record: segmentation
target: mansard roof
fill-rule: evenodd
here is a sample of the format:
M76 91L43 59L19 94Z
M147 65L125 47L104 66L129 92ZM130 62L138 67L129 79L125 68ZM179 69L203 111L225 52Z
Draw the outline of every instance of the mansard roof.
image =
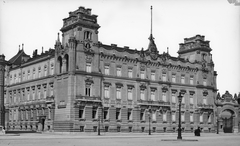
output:
M16 65L20 65L21 64L24 57L29 58L31 57L25 53L23 49L21 50L19 50L18 53L9 60L10 63Z

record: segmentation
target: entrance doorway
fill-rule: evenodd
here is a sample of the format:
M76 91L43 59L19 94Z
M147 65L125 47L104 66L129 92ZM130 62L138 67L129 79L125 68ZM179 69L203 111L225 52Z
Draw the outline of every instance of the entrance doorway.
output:
M223 132L226 133L233 133L233 127L234 123L233 122L234 112L230 110L224 110L221 114L223 128L222 126L223 130Z

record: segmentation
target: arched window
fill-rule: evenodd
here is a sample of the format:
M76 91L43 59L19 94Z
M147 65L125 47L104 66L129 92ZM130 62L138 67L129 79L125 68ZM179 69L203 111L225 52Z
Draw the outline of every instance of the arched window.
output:
M59 73L62 73L62 59L59 55L58 59L59 69Z
M84 34L84 39L87 40L91 40L92 38L92 33L89 31L85 31Z
M64 57L66 61L66 71L70 70L69 69L69 57L67 53Z

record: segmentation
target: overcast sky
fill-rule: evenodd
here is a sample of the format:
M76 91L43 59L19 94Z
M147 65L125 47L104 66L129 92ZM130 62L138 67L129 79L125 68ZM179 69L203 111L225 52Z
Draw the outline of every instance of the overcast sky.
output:
M80 6L92 9L92 13L98 15L98 22L101 27L99 30L99 41L105 44L116 44L119 46L128 46L133 49L147 48L149 42L148 38L150 33L150 6L153 5L153 34L159 52L161 53L169 48L170 55L177 57L177 52L179 48L179 43L182 43L184 38L195 36L197 34L204 35L206 40L210 40L215 68L218 74L217 79L218 89L222 95L227 90L232 94L240 92L240 29L240 7L229 3L228 0L110 0L33 0L0 0L0 54L4 54L8 60L17 53L20 45L24 42L24 50L27 54L32 55L33 50L37 48L40 53L43 45L45 51L50 48L54 48L55 41L58 33L63 24L62 19L68 17L68 12L76 10Z

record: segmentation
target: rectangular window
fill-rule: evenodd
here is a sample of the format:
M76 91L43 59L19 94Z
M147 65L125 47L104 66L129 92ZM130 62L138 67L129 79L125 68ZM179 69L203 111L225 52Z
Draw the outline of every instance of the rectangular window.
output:
M176 122L176 116L175 112L172 112L172 121L175 122Z
M152 121L156 121L156 111L152 111Z
M193 122L193 113L190 113L190 122Z
M157 100L155 98L155 90L151 90L151 100L153 101Z
M55 65L51 64L51 75L55 74L54 73L54 66Z
M172 76L172 82L175 83L176 83L176 75L174 73Z
M28 114L28 110L25 111L26 116L26 120L28 120L29 115Z
M193 102L193 96L190 95L190 103L192 106Z
M104 96L105 98L109 98L109 87L104 87Z
M183 95L182 100L182 104L185 104L185 97Z
M18 82L21 82L21 74L19 74L18 79L19 77ZM6 82L5 81L5 83L6 83Z
M203 97L203 104L206 105L207 105L207 101L206 97Z
M27 101L31 100L30 99L30 91L28 91L27 96Z
M33 118L33 110L31 108L30 113L30 117Z
M145 79L145 72L146 71L142 70L140 72L140 77L141 79Z
M166 82L167 81L167 77L166 73L162 73L162 81Z
M97 108L93 108L92 111L92 119L97 119L98 118L97 113Z
M86 65L86 72L89 72L90 74L91 70L91 63L87 62Z
M87 96L91 96L91 85L88 85L87 83L85 90L85 95Z
M28 71L28 76L27 74L28 81L30 78L30 71Z
M190 84L193 85L193 76L190 76Z
M41 99L41 92L39 88L38 93L38 99Z
M185 122L185 114L183 112L181 115L181 121L184 122Z
M79 107L79 117L80 119L84 119L85 118L84 114L85 116L85 111L83 106Z
M201 114L200 117L200 123L203 123L203 114Z
M53 87L51 87L50 92L50 96L53 96Z
M185 84L185 76L183 74L181 77L181 83L184 84Z
M142 89L140 91L140 96L141 100L145 100L145 91L146 90Z
M48 97L47 96L47 90L45 88L44 93L44 98Z
M122 76L121 69L121 67L117 67L117 76L120 77Z
M118 86L116 90L117 98L117 99L121 99L121 88L119 87Z
M175 93L172 93L172 103L176 103L176 97Z
M105 65L104 70L105 75L109 75L109 65Z
M208 123L211 123L211 115L212 117L211 113L209 116L208 114Z
M35 100L35 91L32 91L32 100Z
M128 109L128 120L132 120L132 109Z
M47 76L47 67L45 67L44 70L44 76Z
M203 82L204 87L205 86L207 86L207 81L205 79Z
M51 119L51 108L49 106L48 111L48 119Z
M128 100L132 100L132 89L129 88L128 91Z
M38 76L40 79L41 75L41 68L39 68L38 72Z
M145 112L146 111L142 110L141 109L140 118L141 121L145 121Z
M116 110L116 120L121 120L121 110L122 109L118 108Z
M104 116L103 114L104 117L102 117L106 120L109 119L109 113L107 108L104 108L104 114L103 112Z
M133 72L132 68L129 68L128 71L128 77L131 78L133 77Z
M165 103L167 101L166 96L166 92L162 92L162 99Z
M37 78L36 77L35 75L35 71L33 71L33 79Z
M151 80L155 81L155 72L151 72Z
M164 112L163 115L163 121L166 122L167 120L167 112Z

